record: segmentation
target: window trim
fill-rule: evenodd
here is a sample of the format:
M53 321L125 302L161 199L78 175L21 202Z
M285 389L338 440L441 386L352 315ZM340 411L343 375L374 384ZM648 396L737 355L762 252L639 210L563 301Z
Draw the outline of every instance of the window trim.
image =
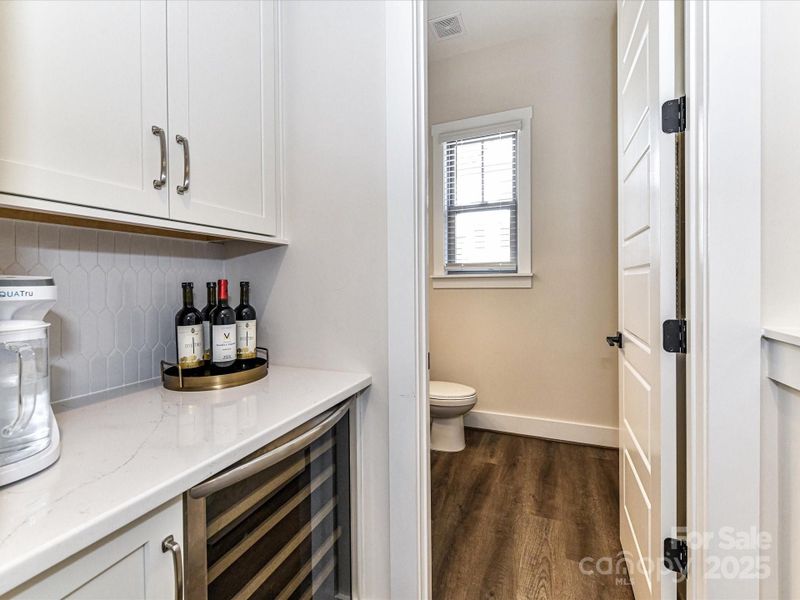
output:
M436 157L433 167L433 192L432 196L433 216L433 265L431 278L434 288L530 288L532 284L531 219L531 132L533 113L532 107L521 108L434 125L431 130L432 138L432 157ZM487 135L507 131L510 123L520 124L517 140L517 272L472 273L468 272L445 271L445 246L447 235L446 228L443 152L443 145L454 137L466 134Z

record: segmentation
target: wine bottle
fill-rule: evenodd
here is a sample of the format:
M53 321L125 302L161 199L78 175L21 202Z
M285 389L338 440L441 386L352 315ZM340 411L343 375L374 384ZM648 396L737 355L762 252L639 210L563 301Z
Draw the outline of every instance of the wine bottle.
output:
M203 353L204 343L203 339L202 316L193 303L193 283L185 281L182 285L183 297L183 306L175 315L176 337L176 345L177 361L185 375L196 375L203 371Z
M244 369L255 366L256 352L256 311L249 303L249 281L240 281L240 303L235 309L237 341L236 345L237 349L237 361L240 367Z
M203 358L206 365L210 367L211 357L211 332L210 328L211 324L210 319L212 309L216 307L217 303L217 282L207 282L207 304L201 311L203 322L204 348L204 353Z
M213 373L223 373L229 371L234 365L236 358L236 334L235 313L228 303L228 279L219 279L218 284L218 304L211 312L211 368Z

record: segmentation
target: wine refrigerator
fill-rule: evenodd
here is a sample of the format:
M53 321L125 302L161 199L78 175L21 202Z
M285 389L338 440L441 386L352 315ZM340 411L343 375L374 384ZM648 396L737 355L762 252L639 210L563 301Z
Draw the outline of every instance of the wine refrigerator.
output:
M277 600L346 599L352 596L351 505L351 468L354 463L354 445L351 438L351 408L355 401L353 397L292 431L185 493L186 569L185 596L187 600L244 600L249 598Z

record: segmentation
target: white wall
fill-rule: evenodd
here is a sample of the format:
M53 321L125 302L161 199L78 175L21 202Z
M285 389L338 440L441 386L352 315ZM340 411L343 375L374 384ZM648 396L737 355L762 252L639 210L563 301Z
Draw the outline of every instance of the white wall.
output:
M364 476L360 508L363 527L358 532L364 543L361 598L372 599L389 598L389 543L387 355L387 226L385 124L385 59L384 4L380 2L286 2L284 6L283 44L285 128L285 222L289 248L262 251L228 260L226 272L230 280L250 279L252 302L260 316L259 337L269 347L273 362L280 364L370 372L374 383L360 404L360 455Z
M800 327L800 190L800 113L797 109L797 99L800 95L800 38L797 34L800 21L800 2L769 1L762 5L762 310L763 325L774 327ZM800 598L800 574L797 568L800 557L800 427L800 393L765 380L762 401L762 525L773 537L772 547L768 554L772 568L777 568L779 576L762 586L762 598Z
M430 120L433 124L525 106L533 106L532 198L534 279L532 289L432 289L430 295L431 378L456 381L474 386L478 391L477 411L518 414L535 431L554 437L564 434L583 441L615 444L618 415L616 350L606 346L604 338L617 330L616 163L615 3L608 2L598 19L556 19L551 27L540 29L535 37L469 52L429 64ZM586 426L547 428L550 420L576 422Z

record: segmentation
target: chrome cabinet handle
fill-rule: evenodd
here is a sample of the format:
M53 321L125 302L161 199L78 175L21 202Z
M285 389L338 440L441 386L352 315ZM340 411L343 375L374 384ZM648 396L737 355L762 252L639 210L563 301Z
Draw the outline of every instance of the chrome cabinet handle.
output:
M190 158L188 138L180 135L176 135L176 141L183 146L184 160L184 178L183 185L177 185L177 193L181 195L189 190L190 182Z
M352 398L339 407L332 410L323 421L304 433L281 446L263 454L249 462L214 477L190 489L189 494L192 498L200 499L262 471L276 464L291 455L309 445L333 428L352 406L353 402Z
M175 576L175 600L183 600L183 591L184 585L182 552L180 544L175 541L174 537L170 535L162 541L162 553L170 552L172 553Z
M167 151L166 136L164 130L157 126L152 126L151 130L153 134L159 137L160 145L160 175L158 179L153 180L153 187L159 191L166 184L167 178Z

